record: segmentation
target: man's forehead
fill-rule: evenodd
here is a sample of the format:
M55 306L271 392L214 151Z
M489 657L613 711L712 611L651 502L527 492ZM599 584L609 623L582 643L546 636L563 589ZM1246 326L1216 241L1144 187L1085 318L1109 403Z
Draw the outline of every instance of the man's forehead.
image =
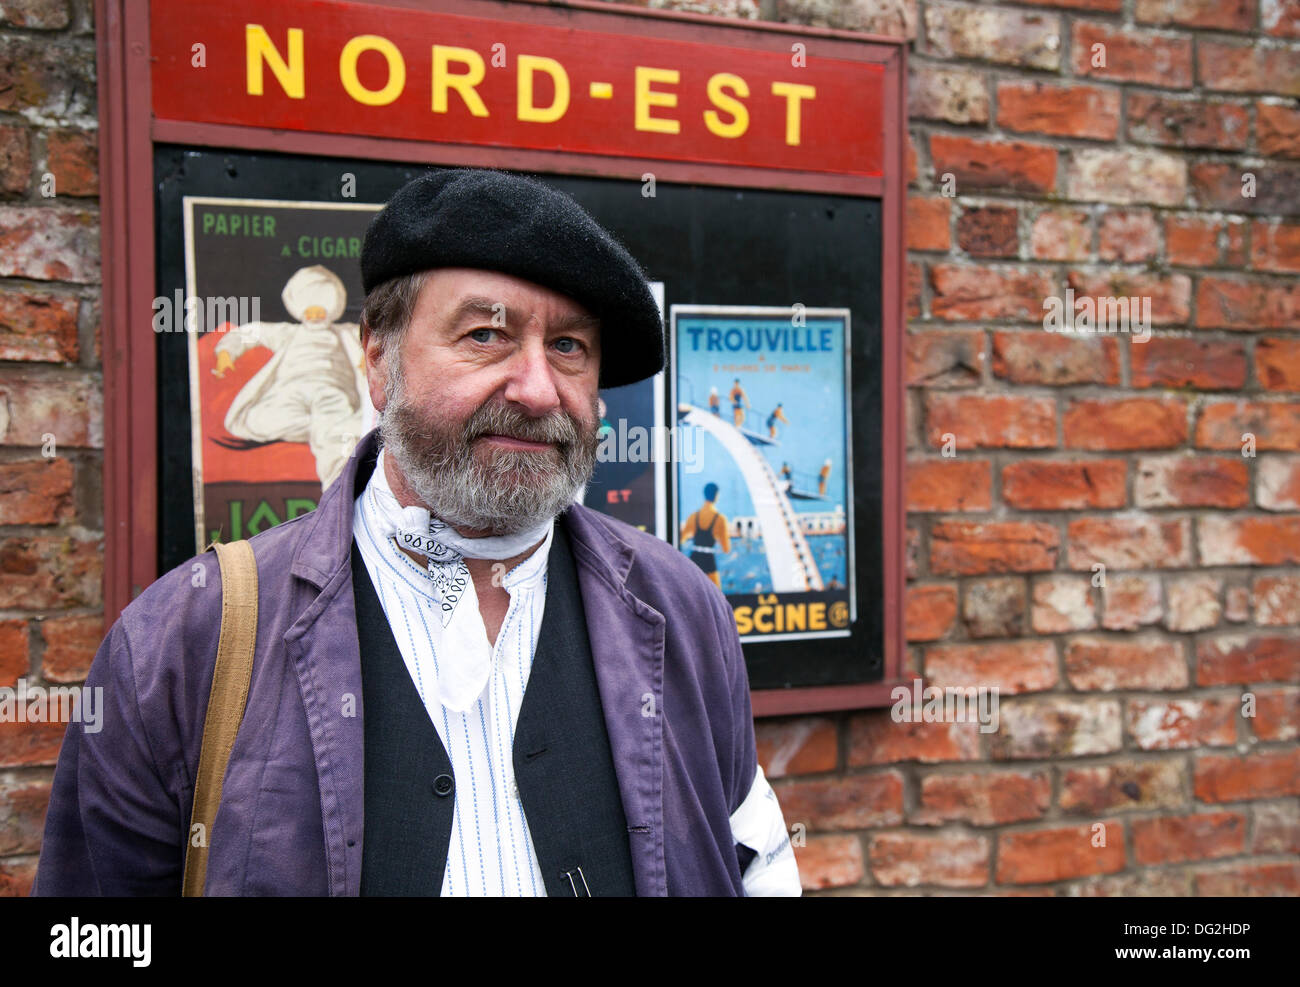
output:
M465 268L446 268L427 271L422 296L449 320L478 316L496 317L512 323L530 318L535 315L576 327L585 326L598 331L600 327L599 319L580 303L564 294L526 280L499 272Z

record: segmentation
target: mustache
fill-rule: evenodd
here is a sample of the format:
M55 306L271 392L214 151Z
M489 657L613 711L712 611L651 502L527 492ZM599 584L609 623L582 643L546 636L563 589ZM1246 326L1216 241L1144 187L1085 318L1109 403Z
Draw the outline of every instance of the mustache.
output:
M558 410L542 418L531 417L508 404L485 404L472 414L464 425L464 439L468 443L482 436L492 434L506 436L527 441L551 443L564 448L577 444L580 438L579 427L572 417Z

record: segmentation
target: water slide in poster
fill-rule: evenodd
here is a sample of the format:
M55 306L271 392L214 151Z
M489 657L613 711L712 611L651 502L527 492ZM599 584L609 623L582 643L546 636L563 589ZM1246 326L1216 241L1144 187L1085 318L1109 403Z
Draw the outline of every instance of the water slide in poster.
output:
M675 305L671 306L672 402L683 448L693 452L675 461L674 543L718 585L731 604L742 642L848 637L855 617L849 362L850 311L846 308L762 307Z

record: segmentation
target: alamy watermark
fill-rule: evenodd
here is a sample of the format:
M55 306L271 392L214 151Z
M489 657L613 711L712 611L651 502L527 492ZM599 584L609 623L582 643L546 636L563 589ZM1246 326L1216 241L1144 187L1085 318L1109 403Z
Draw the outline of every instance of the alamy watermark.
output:
M1090 334L1133 333L1136 342L1147 342L1151 333L1151 296L1097 297L1086 295L1076 298L1073 288L1066 288L1064 300L1057 296L1048 296L1043 303L1044 312L1043 327L1047 332Z
M922 722L979 722L981 733L996 733L1000 725L998 687L922 687L922 679L916 678L910 685L897 685L891 692L891 719L897 723Z
M19 678L15 687L0 687L0 722L34 723L81 722L86 733L98 733L103 727L103 687L29 685L25 678Z
M159 296L152 300L152 326L156 333L186 332L197 333L216 330L228 323L233 326L247 326L246 333L256 333L256 324L261 322L260 296L185 296L183 290L178 288L171 297Z

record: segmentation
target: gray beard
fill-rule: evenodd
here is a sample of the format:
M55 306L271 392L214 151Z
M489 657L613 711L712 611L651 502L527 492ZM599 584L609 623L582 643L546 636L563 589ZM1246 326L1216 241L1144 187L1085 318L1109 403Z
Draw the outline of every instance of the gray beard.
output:
M533 418L503 402L483 404L464 423L446 423L422 415L418 408L406 402L404 374L400 365L394 365L386 385L387 405L379 424L382 442L418 498L433 515L456 528L488 532L493 535L515 534L550 520L567 508L593 473L598 446L599 412L594 398L589 427L561 410L545 418ZM477 438L490 432L528 440L555 443L554 448L542 451L509 450L491 447Z

